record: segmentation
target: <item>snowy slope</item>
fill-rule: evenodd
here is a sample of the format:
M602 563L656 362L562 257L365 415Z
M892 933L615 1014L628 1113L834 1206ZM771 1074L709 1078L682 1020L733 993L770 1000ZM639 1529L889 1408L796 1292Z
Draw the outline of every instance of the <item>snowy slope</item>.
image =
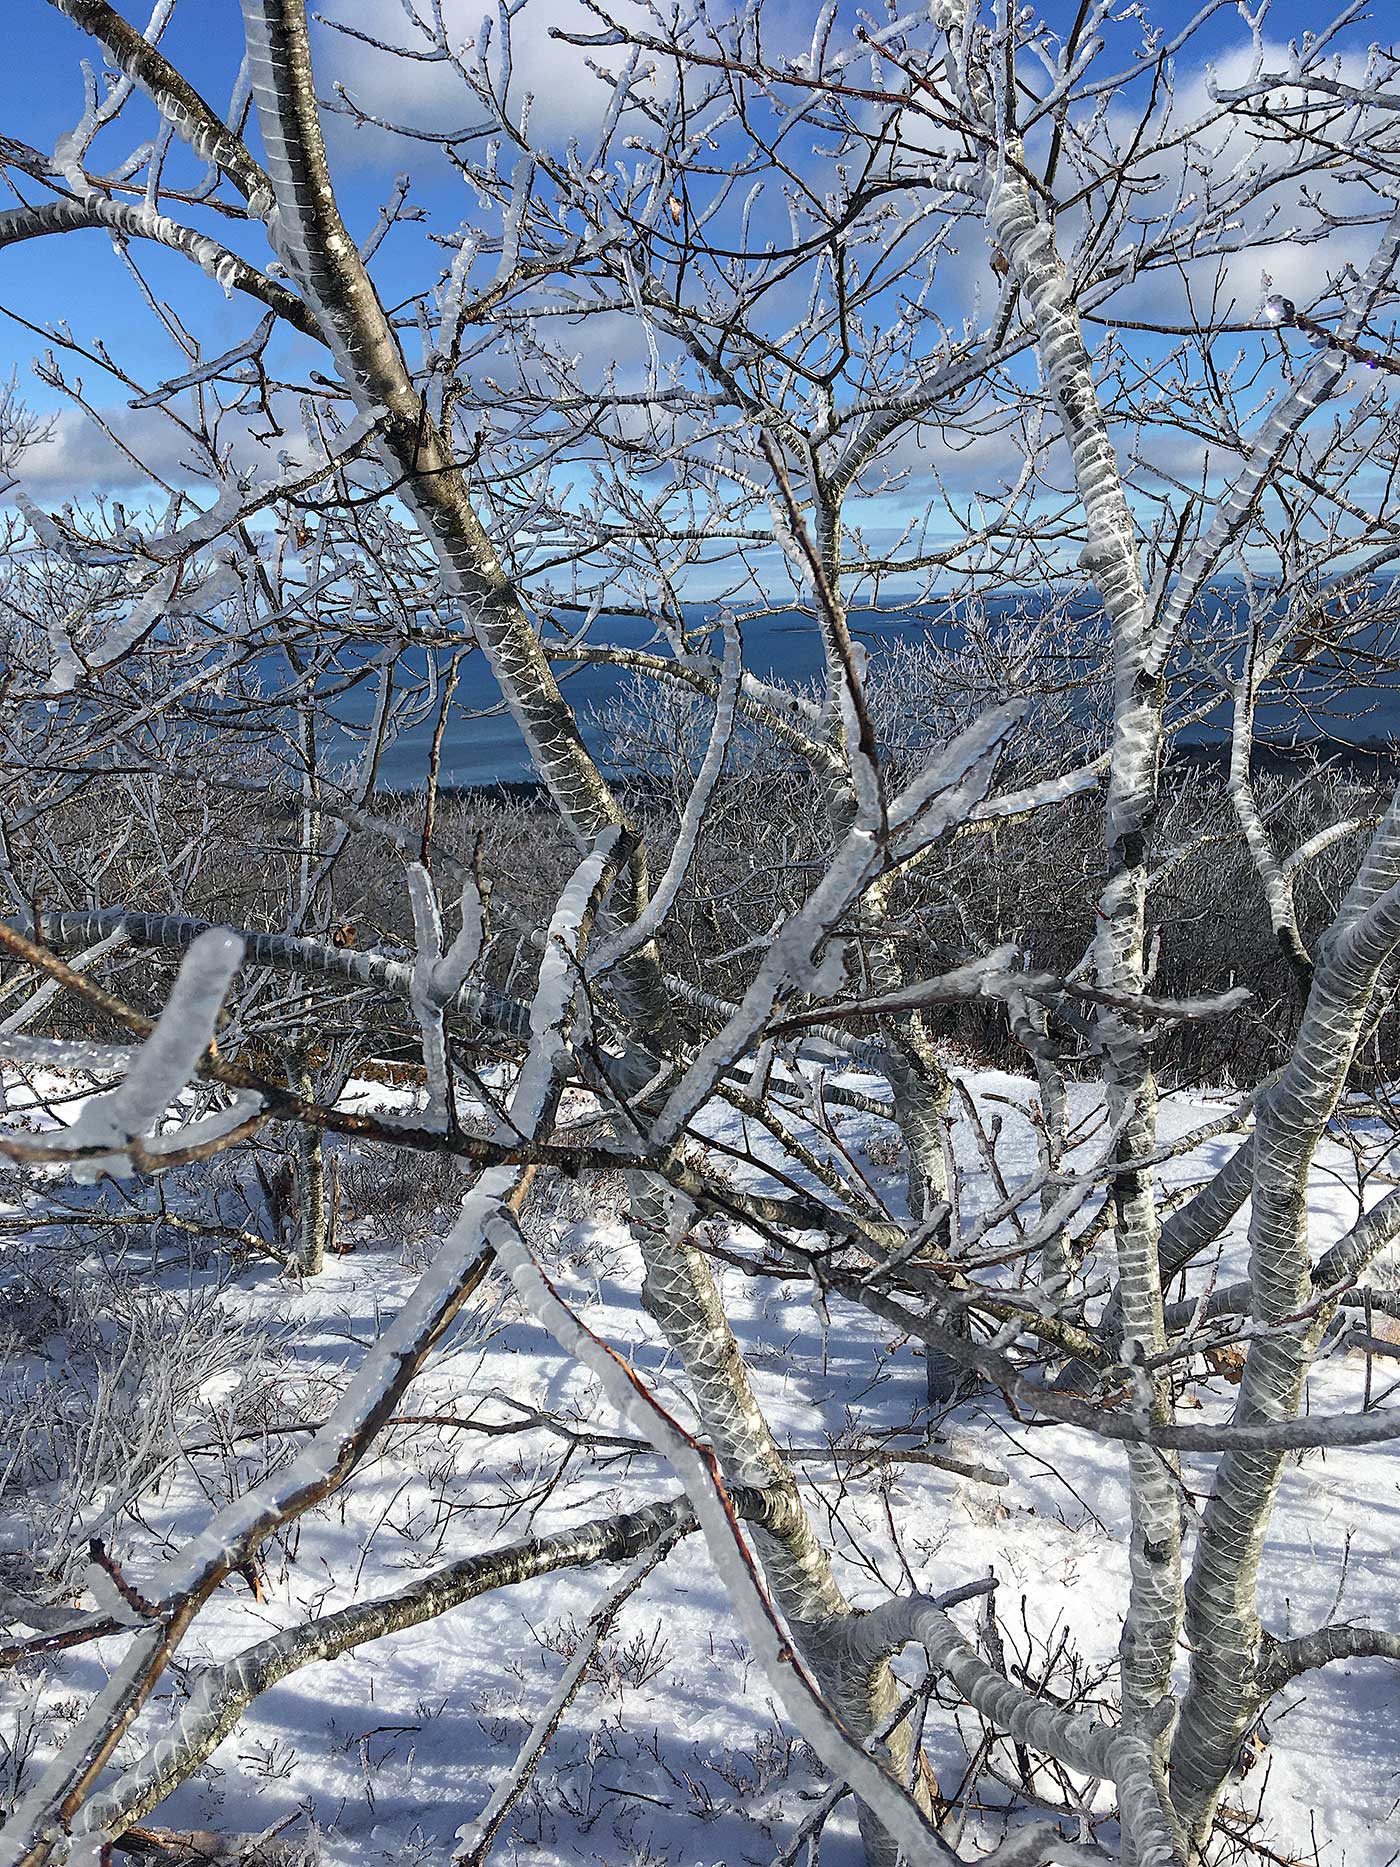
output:
M840 1580L857 1604L912 1585L933 1594L992 1572L1008 1666L1106 1705L1126 1589L1127 1499L1121 1451L1070 1428L1019 1425L995 1396L968 1399L927 1438L921 1360L865 1313L834 1302L825 1314L803 1281L771 1282L723 1267L724 1298L778 1440L794 1449L819 1529L838 1550ZM565 1572L484 1597L426 1625L293 1675L261 1698L205 1766L154 1817L163 1825L255 1834L288 1815L311 1818L332 1861L444 1860L459 1826L477 1814L559 1678L591 1609L618 1571ZM349 1488L270 1546L260 1602L243 1579L226 1586L201 1620L181 1666L224 1657L275 1629L384 1592L457 1556L676 1494L676 1483L650 1451L588 1441L628 1432L497 1279L411 1394L409 1416ZM786 1727L728 1612L698 1537L687 1540L630 1600L492 1857L544 1863L769 1863L791 1839L826 1787L822 1770ZM118 1539L139 1579L143 1555L188 1536L217 1498L295 1440L294 1431L218 1444L239 1406L239 1382L258 1383L260 1418L278 1429L321 1416L332 1393L414 1284L398 1248L359 1225L354 1249L301 1288L256 1262L225 1285L221 1305L275 1341L273 1361L210 1379L198 1451L167 1472ZM1286 1859L1376 1867L1393 1858L1400 1764L1393 1669L1363 1662L1307 1676L1277 1700L1256 1760L1228 1799L1251 1843ZM1392 1624L1400 1455L1384 1447L1290 1462L1266 1560L1266 1621L1281 1634L1338 1617ZM600 1186L588 1216L537 1215L531 1230L563 1293L684 1418L687 1405L668 1352L640 1306L637 1254ZM942 1693L930 1708L925 1745L945 1791L977 1771L983 1842L995 1840L1020 1767L1007 1746L985 1747L974 1717ZM108 1641L7 1686L6 1732L27 1692L61 1713L38 1731L40 1755L121 1649ZM1358 1192L1355 1154L1337 1145L1320 1161L1314 1189L1315 1241L1323 1249L1382 1187ZM981 1106L1000 1096L1002 1172L1034 1164L1026 1081L979 1071L968 1078ZM898 1179L874 1119L853 1114L840 1127L855 1162L893 1199ZM1309 1404L1331 1410L1359 1404L1361 1358L1334 1354L1315 1373ZM1229 1104L1197 1093L1164 1103L1165 1139L1217 1120ZM857 1860L849 1802L828 1822L820 1858L831 1867ZM971 1133L958 1133L967 1214L992 1195ZM1167 1183L1193 1181L1230 1147L1224 1137L1168 1163ZM1192 1271L1192 1289L1242 1269L1239 1224L1215 1261ZM900 1449L948 1454L1005 1482L986 1482L894 1456ZM764 1143L727 1112L714 1131L759 1153ZM140 1733L156 1728L183 1697L178 1673ZM1187 1494L1204 1496L1211 1460L1186 1459ZM1099 1118L1086 1090L1074 1109L1090 1148ZM1400 1375L1400 1363L1375 1361L1373 1398ZM162 1274L168 1287L214 1277L210 1266ZM1057 1803L1062 1788L1041 1768L1029 1790ZM879 1442L890 1456L860 1461L850 1448ZM955 1612L970 1633L980 1612L975 1601Z

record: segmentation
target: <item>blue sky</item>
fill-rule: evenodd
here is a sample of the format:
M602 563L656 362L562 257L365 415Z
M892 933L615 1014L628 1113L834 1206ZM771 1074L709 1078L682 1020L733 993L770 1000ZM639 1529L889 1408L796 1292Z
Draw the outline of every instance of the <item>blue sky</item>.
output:
M152 342L151 320L137 292L111 254L106 235L92 231L0 251L0 302L36 319L66 314L76 335L101 335L115 347ZM0 131L47 151L81 113L83 92L78 60L92 52L91 43L46 0L7 0L14 19L7 43L15 55L0 67ZM163 44L174 61L216 106L225 103L243 48L238 0L181 0ZM375 160L374 139L347 135L338 138L337 182L350 217L370 220L396 163ZM1301 0L1277 0L1267 15L1267 37L1280 41L1319 25L1334 9ZM461 189L420 172L415 178L415 197L432 207L442 226L471 209ZM0 319L0 369L28 366L35 340ZM1210 22L1198 42L1202 55L1244 40L1248 33L1232 15ZM1388 34L1380 8L1347 29L1353 46ZM383 20L386 37L400 33L404 21L398 0L372 0ZM1073 0L1052 0L1039 11L1053 24L1074 18ZM1186 10L1149 0L1148 15L1173 28ZM125 0L118 10L143 25L146 8ZM194 281L194 294L181 293L177 303L197 295L209 316L211 294ZM178 294L183 265L172 261L163 270ZM243 330L247 313L240 307L228 321L231 338ZM782 9L801 18L810 8Z
M0 250L0 304L37 322L65 317L79 343L104 342L149 382L188 367L156 323L104 233L83 232ZM45 0L10 0L18 28L8 40L17 55L0 73L0 132L47 150L82 111L81 57L92 54L91 44ZM437 231L448 231L473 210L473 199L439 162L333 121L331 135L339 192L352 227L367 229L396 169L410 166L415 200L426 208ZM226 104L243 45L238 0L180 0L163 47L217 108ZM215 354L247 335L257 318L247 300L228 300L183 260L145 245L140 254L143 270ZM54 399L30 374L30 363L43 341L6 318L0 318L0 369L17 368L25 396L40 409ZM1307 0L1278 0L1267 13L1265 37L1276 45L1333 17ZM400 0L327 0L327 10L379 28L388 38L405 36ZM1195 63L1246 43L1248 31L1238 15L1230 10L1210 21L1191 47ZM429 281L418 229L395 231L376 266L381 279L392 279L395 240L413 260L405 276L415 288ZM370 82L375 58L322 37L321 64L326 73ZM82 374L95 402L121 406L124 393L97 369L68 360L65 367ZM1355 49L1386 33L1386 23L1375 12L1352 21L1342 42ZM809 29L811 7L794 4L774 8L775 31L789 27L797 40ZM225 221L215 229L261 262L267 255L259 230L233 231ZM1184 24L1185 10L1158 0L1147 0L1146 17L1172 31ZM533 0L523 19L560 17L577 0ZM1074 0L1050 0L1043 13L1054 26L1067 27L1076 10ZM558 71L546 62L555 55L537 27L534 51L547 80ZM123 12L142 25L147 13L127 0ZM555 95L551 107L567 113L569 98ZM134 139L124 120L120 136L123 150ZM312 346L298 339L304 361L313 363ZM132 126L145 122L132 107ZM24 180L31 199L38 188Z

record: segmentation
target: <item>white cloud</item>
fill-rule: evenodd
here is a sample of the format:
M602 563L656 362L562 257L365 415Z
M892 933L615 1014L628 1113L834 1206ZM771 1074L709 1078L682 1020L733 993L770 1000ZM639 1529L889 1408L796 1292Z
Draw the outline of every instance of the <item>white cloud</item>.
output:
M150 486L150 480L79 408L69 405L50 417L45 435L23 451L17 463L17 472L30 496L48 502L89 497L101 493L119 493ZM135 412L113 407L102 414L130 448L163 478L181 475L180 463L188 452L188 440L155 411Z
M98 409L102 421L124 445L118 446L83 410L69 403L47 418L43 435L18 455L13 470L31 498L51 507L68 500L80 502L105 494L142 495L158 503L163 499L160 482L189 492L203 506L212 496L211 481L198 471L201 459L186 433L157 409L133 410L121 403ZM239 416L227 416L219 424L219 442L238 470L251 470L263 479L278 472L277 455L284 452L294 461L311 457L305 438L295 427L269 443L254 435L253 428L262 425Z
M621 48L579 48L551 36L557 30L587 34L599 32L600 20L578 0L531 0L516 12L511 27L511 98L516 118L528 93L531 97L531 134L557 146L573 136L583 140L600 125L612 96L611 84L589 69L590 63L605 73L619 73L628 54ZM332 30L322 34L319 67L324 79L342 82L355 102L374 117L443 135L482 121L482 107L451 62L399 57ZM449 44L467 66L479 64L481 46L486 43L488 68L498 79L503 69L500 14L481 0L443 0L442 8ZM398 0L334 0L322 9L323 17L390 44L421 52L430 49L429 41L416 33ZM390 160L404 148L396 139L380 136L358 144L371 158Z
M1324 227L1322 239L1298 238L1319 231L1320 209L1338 214L1374 209L1374 196L1341 178L1331 165L1314 168L1305 178L1311 205L1306 205L1291 169L1307 152L1301 137L1255 134L1246 115L1222 120L1211 92L1246 87L1258 74L1285 71L1291 59L1287 46L1266 40L1258 50L1247 40L1216 51L1209 61L1178 64L1170 107L1159 129L1163 136L1191 134L1186 148L1176 146L1142 165L1133 209L1144 217L1167 210L1182 188L1195 200L1183 208L1178 224L1188 227L1207 205L1227 199L1238 182L1245 204L1221 244L1235 243L1241 250L1203 256L1147 275L1114 296L1113 306L1120 315L1175 322L1213 315L1232 321L1250 321L1268 288L1307 303L1349 263L1363 269L1374 247L1375 231L1343 225ZM1106 140L1126 147L1139 121L1130 102L1115 101L1106 117ZM1365 56L1354 50L1338 52L1340 75L1359 81ZM1277 93L1276 105L1297 104L1299 91Z

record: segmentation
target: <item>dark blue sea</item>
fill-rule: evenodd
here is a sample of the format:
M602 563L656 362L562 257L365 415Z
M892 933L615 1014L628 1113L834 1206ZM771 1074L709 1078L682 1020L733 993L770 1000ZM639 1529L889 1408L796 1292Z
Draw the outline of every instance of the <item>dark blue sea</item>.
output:
M1258 726L1266 757L1273 751L1286 761L1299 746L1333 752L1345 759L1388 760L1400 753L1400 660L1377 640L1349 665L1348 691L1339 693L1337 659L1324 659L1321 672L1294 677L1287 701L1260 709ZM536 777L515 722L502 706L485 658L477 650L462 660L442 744L440 782L451 789L528 784ZM788 610L741 623L745 668L761 679L801 686L814 682L822 671L818 632L811 615ZM923 614L874 610L852 613L852 630L870 654L874 680L894 644L925 642L951 650L967 640L964 626L953 606L931 604ZM623 695L629 677L613 668L555 662L556 670L595 755L607 751L599 714ZM402 719L396 738L379 764L380 789L410 791L425 782L436 717L435 705ZM344 728L343 751L352 757L370 712L372 685L364 681L347 686L330 708ZM613 617L594 625L588 640L597 643L667 651L643 620ZM1220 708L1179 734L1179 746L1196 759L1211 760L1223 748L1224 709ZM1082 672L1087 630L1092 638L1093 612L1068 612L1063 665L1069 678ZM409 686L427 670L425 651L403 657ZM1028 614L1028 600L1020 596L1013 607L1022 618ZM697 604L692 623L710 620ZM984 612L994 616L997 599L987 599Z

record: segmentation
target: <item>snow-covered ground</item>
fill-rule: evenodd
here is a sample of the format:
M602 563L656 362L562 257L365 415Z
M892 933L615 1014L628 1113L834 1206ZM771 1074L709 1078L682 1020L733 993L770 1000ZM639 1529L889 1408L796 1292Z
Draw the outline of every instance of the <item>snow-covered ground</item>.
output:
M776 1437L793 1449L819 1530L836 1548L841 1582L858 1605L913 1586L934 1594L993 1572L1007 1664L1033 1682L1108 1704L1127 1575L1128 1498L1120 1449L1070 1428L1018 1424L995 1395L967 1400L927 1438L922 1360L865 1312L834 1302L825 1314L804 1282L760 1280L721 1265L724 1298ZM562 1354L496 1279L460 1323L375 1456L349 1486L268 1546L258 1593L241 1577L218 1591L155 1706L119 1753L130 1761L182 1700L185 1671L313 1615L384 1593L458 1556L675 1494L675 1481L650 1451L589 1443L588 1436L627 1434L584 1372ZM564 1572L488 1595L420 1627L298 1672L268 1692L156 1818L163 1826L256 1834L287 1816L309 1816L331 1861L445 1861L457 1828L477 1814L557 1682L590 1612L618 1572L603 1568ZM728 1610L699 1538L687 1539L631 1598L496 1845L493 1859L553 1863L770 1863L813 1810L826 1778L787 1725ZM252 1418L274 1430L314 1419L415 1282L403 1249L362 1221L346 1225L353 1248L300 1287L259 1259L221 1277L218 1251L155 1275L166 1301L195 1306L216 1281L221 1309L270 1339L271 1349L212 1368L191 1411L185 1454L138 1503L115 1542L133 1578L297 1435L229 1439L228 1422ZM1394 1668L1367 1661L1308 1675L1277 1699L1255 1761L1226 1798L1261 1858L1379 1867L1395 1857L1400 1797L1400 1737ZM1386 1446L1289 1462L1264 1567L1265 1620L1281 1634L1342 1617L1395 1625L1395 1547L1400 1538L1400 1455ZM640 1306L638 1258L602 1184L582 1191L587 1214L537 1215L532 1232L561 1290L676 1411L688 1411L672 1358ZM108 1641L3 1682L0 1733L13 1748L40 1706L31 1772L122 1650ZM925 1744L944 1791L955 1791L975 1757L981 1805L994 1813L1020 1775L1009 1748L982 1749L976 1719L943 1693L930 1708ZM980 1071L967 1076L979 1104L1003 1115L1002 1171L1034 1164L1027 1081ZM1313 1184L1316 1248L1325 1248L1357 1215L1357 1156L1340 1144L1326 1149ZM1309 1389L1313 1409L1358 1407L1368 1370L1356 1353L1323 1359ZM891 1196L898 1179L877 1121L852 1114L839 1127L857 1163ZM1166 1139L1217 1120L1230 1103L1197 1093L1164 1102ZM63 1342L31 1327L25 1353L12 1344L5 1382L35 1381ZM1003 1480L991 1483L893 1455L861 1462L852 1446L950 1454ZM849 1801L827 1823L820 1860L833 1867L858 1859ZM1227 1136L1168 1163L1167 1182L1195 1180L1230 1148ZM988 1196L971 1131L957 1135L969 1210ZM1241 1225L1191 1284L1242 1271ZM10 1488L3 1547L18 1548L29 1523ZM1182 1465L1188 1494L1204 1498L1211 1460L1192 1456ZM1400 1362L1376 1360L1369 1374L1373 1402L1400 1376ZM1089 1091L1074 1101L1087 1138L1097 1123ZM762 1148L727 1114L724 1139ZM980 1612L975 1601L954 1612L970 1632ZM1044 1772L1030 1789L1057 1794Z

